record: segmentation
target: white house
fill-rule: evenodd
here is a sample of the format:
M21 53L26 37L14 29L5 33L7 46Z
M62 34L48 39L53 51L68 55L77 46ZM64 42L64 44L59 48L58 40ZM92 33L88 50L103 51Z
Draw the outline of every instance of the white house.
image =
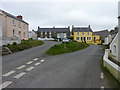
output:
M36 33L33 29L32 31L29 31L29 38L33 38L31 39L36 40L38 39L37 36L37 31Z
M103 45L109 45L112 40L112 39L111 35L108 35L105 39Z
M119 3L118 6L119 4L118 13L119 13L118 16L118 23L119 29L117 34L113 40L110 45L110 49L106 49L105 52L105 54L103 58L103 66L107 68L116 79L120 81L120 67L116 62L120 63L120 1Z
M118 24L119 28L118 35L118 60L120 63L120 2L119 0L118 11Z

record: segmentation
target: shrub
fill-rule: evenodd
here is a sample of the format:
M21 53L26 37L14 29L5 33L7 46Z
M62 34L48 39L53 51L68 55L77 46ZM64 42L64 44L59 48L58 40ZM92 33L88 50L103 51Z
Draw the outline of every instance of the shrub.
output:
M14 41L12 45L17 45L16 41L15 43Z
M10 46L9 42L7 45L8 46Z

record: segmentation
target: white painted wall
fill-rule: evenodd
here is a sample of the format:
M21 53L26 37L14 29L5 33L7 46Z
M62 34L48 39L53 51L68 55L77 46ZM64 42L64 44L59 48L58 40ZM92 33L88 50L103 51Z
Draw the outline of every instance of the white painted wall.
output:
M118 60L120 63L120 19L119 17L118 22L119 29L118 34ZM120 16L120 2L119 0L118 7L118 16Z

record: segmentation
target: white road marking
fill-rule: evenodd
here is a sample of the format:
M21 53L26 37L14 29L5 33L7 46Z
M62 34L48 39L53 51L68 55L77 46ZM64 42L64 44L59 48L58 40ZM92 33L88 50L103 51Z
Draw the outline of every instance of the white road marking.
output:
M42 59L41 62L44 62L46 60Z
M25 67L25 65L21 65L21 66L16 69L21 69Z
M32 64L34 62L32 61L28 62L25 64Z
M2 76L7 77L12 74L16 72L15 71L11 71L7 73Z
M21 73L20 73L17 75L12 78L14 78L18 79L27 73L23 72Z
M30 67L25 70L30 71L34 68L34 67Z
M37 66L41 64L40 62L39 62L37 63L33 64Z
M13 83L11 81L8 81L4 82L4 83L0 85L0 90L3 88L5 88L9 86L9 85Z
M101 79L103 79L104 78L104 74L102 72L101 74Z
M104 86L99 87L102 89L104 89Z
M37 61L38 59L39 58L35 58L34 61Z

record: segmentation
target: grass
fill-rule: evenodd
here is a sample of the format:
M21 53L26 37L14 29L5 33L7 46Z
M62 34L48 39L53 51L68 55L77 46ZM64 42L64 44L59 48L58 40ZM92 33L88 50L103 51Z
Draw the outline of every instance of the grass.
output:
M49 48L47 52L45 53L48 55L54 55L67 53L72 52L83 49L89 46L89 45L85 43L75 42L70 42L68 43L55 45L53 47Z
M103 59L100 63L100 67L102 71L104 74L104 75L110 83L109 82L110 86L111 86L115 88L119 88L117 89L120 90L120 83L111 73L107 68L103 66Z
M6 47L8 47L13 53L16 52L24 50L30 48L38 46L43 44L43 42L38 40L23 40L22 39L21 44L13 45L15 44L11 45L6 45Z

